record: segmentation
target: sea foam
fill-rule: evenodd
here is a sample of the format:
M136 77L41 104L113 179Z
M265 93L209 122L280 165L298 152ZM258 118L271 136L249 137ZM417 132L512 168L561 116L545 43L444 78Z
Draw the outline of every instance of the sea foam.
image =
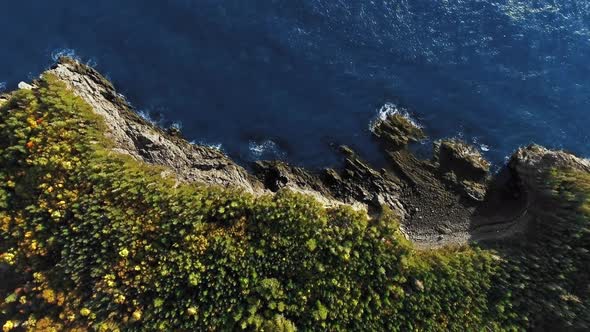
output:
M274 141L270 140L265 140L261 142L251 141L249 143L249 148L250 154L253 159L259 159L265 157L279 158L280 159L285 157L285 154Z
M75 59L79 61L80 57L75 53L77 52L73 49L67 48L60 48L51 52L51 58L54 62L58 62L59 58L66 56Z
M97 62L95 58L91 58L85 61L80 57L74 49L68 48L60 48L53 50L51 53L51 58L53 62L57 62L61 57L69 57L74 59L88 66L93 68L97 66Z
M170 128L175 129L180 131L181 130L183 126L181 121L175 121L171 123Z
M199 145L208 147L215 150L222 152L224 152L223 146L222 143L209 143L201 141L197 144L193 143L195 142L193 141L190 143L194 145Z
M483 152L489 152L490 150L490 146L481 142L479 137L473 137L472 140L472 144L477 147Z
M419 122L414 119L406 109L397 105L393 103L386 103L379 109L376 118L370 122L369 128L372 132L377 123L380 121L386 121L387 117L391 115L398 114L402 116L415 126L422 129L424 128Z
M158 124L151 116L149 112L149 111L140 110L136 112L142 119L148 122L153 125L157 125Z

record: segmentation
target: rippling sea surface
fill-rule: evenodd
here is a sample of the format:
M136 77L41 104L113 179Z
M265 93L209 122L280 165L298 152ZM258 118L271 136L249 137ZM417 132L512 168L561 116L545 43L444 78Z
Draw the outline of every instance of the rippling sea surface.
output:
M350 144L369 160L380 162L379 154L368 130L370 122L377 117L380 110L406 109L428 132L431 139L459 136L475 144L497 164L519 146L533 142L590 156L590 2L583 0L461 0L397 0L393 1L329 0L176 0L26 1L3 2L0 14L0 89L14 89L19 81L34 78L60 55L73 55L107 75L141 113L164 124L181 126L185 136L194 142L215 145L239 160L280 158L311 167L331 165L338 160L332 144Z

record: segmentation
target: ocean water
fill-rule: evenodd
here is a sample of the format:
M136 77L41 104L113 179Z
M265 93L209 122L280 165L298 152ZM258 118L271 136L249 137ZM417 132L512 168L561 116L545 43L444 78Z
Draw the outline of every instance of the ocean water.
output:
M349 144L371 161L382 162L368 127L382 110L405 110L428 131L431 140L446 137L461 137L477 145L488 158L500 164L516 147L533 142L590 157L590 2L583 0L447 0L443 1L421 0L340 1L316 0L172 0L30 1L5 1L0 12L0 89L14 89L19 81L31 79L49 66L59 54L75 56L106 74L144 116L162 124L179 126L190 141L216 146L241 161L269 158L279 158L310 167L332 165L338 161L333 145Z

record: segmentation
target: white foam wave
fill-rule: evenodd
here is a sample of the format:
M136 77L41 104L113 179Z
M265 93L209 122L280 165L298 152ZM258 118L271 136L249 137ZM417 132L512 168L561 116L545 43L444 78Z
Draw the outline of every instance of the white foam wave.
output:
M524 2L520 3L510 1L508 4L498 6L508 17L515 21L521 21L532 18L536 16L542 15L546 15L550 13L559 13L561 9L559 5L545 4L543 6L539 6L539 4L528 3Z
M222 143L211 143L199 142L199 145L207 146L208 147L216 150L219 151L223 152L224 151L223 148Z
M86 61L86 65L90 67L94 68L97 66L97 62L96 59L92 58L91 58L90 59ZM111 81L110 79L109 77L109 81Z
M157 125L158 124L150 115L148 111L140 110L136 112L141 118L150 123L153 125Z
M51 58L53 62L57 62L61 57L69 57L74 59L88 66L93 68L97 66L97 62L95 58L91 58L84 62L80 56L78 56L75 50L70 48L60 48L53 50L51 53Z
M76 59L76 60L80 60L79 56L77 56L76 52L74 49L66 48L60 48L55 50L51 52L51 57L54 62L57 62L61 57L65 56Z
M285 156L285 153L281 151L277 144L271 140L266 140L261 142L249 141L249 149L251 156L255 159L259 159L263 157L269 155L276 158L281 158Z
M3 92L6 88L6 83L4 82L0 82L0 92Z
M377 117L370 123L369 129L372 131L377 123L380 121L384 121L391 115L398 114L402 116L408 120L413 125L419 128L423 129L423 126L412 117L407 110L393 103L385 103L378 111Z
M472 140L473 145L479 147L480 150L484 152L486 152L490 151L490 146L486 144L480 142L478 137L473 137Z
M183 126L182 123L183 122L178 121L174 121L170 126L170 128L178 130L181 130Z
M192 140L189 142L191 145L198 146L205 146L222 152L224 151L221 143L209 143L202 141L198 141Z

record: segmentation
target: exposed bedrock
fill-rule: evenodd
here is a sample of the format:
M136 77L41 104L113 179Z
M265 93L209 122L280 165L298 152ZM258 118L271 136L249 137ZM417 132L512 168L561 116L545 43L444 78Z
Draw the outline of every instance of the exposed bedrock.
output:
M455 139L434 142L434 154L430 160L419 159L408 150L408 145L426 138L426 134L409 119L399 114L390 114L376 121L371 128L389 162L386 168L378 169L361 159L352 149L344 146L340 148L343 163L334 169L310 170L293 166L281 161L259 161L252 164L250 173L221 152L209 147L189 144L178 131L164 130L138 116L122 96L118 94L112 84L95 70L68 58L62 58L49 72L66 82L73 91L91 105L96 113L104 118L107 130L106 134L114 143L113 150L154 165L164 166L164 172L173 175L180 181L239 188L256 195L287 189L311 195L328 207L346 203L358 209L366 209L370 215L378 214L385 205L400 216L403 232L419 246L428 247L512 237L526 230L529 223L534 216L536 191L541 190L537 181L539 175L552 168L568 167L590 172L589 162L564 152L548 150L538 146L530 146L517 151L502 171L494 175L490 174L490 165L474 147Z
M237 186L249 192L261 191L262 186L240 166L222 153L212 148L190 144L177 133L170 131L165 131L141 118L121 95L117 93L112 84L96 71L69 58L63 56L53 68L48 71L67 83L77 95L81 97L93 107L95 112L104 118L108 129L106 134L115 144L114 150L128 155L151 164L164 166L174 173L180 181L199 182L224 186Z
M365 208L371 213L378 213L382 205L386 205L403 217L407 215L400 198L402 182L393 174L385 170L376 170L361 159L349 147L343 146L339 148L343 156L343 165L336 169L332 168L314 171L308 171L301 168L289 166L283 162L275 161L260 161L255 163L254 174L270 189L274 191L283 188L287 188L301 192L315 192L333 201L352 205L358 208Z

